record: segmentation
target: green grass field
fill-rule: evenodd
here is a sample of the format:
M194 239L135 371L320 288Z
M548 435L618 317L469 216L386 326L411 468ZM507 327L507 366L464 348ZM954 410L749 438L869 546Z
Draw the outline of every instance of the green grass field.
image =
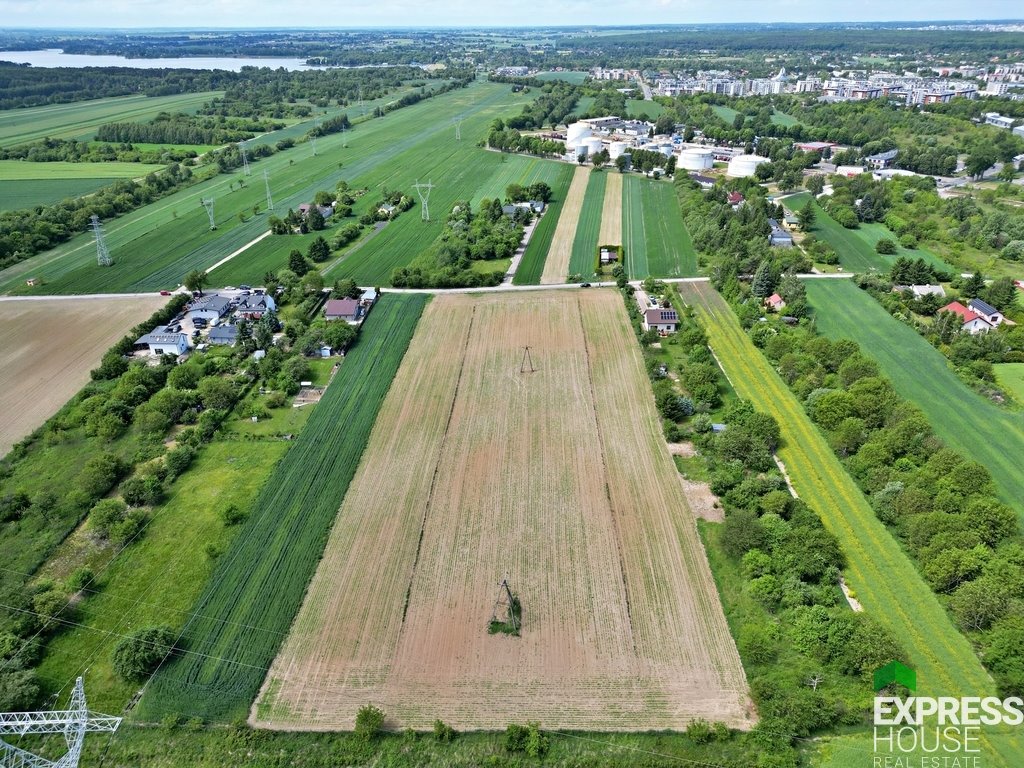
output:
M216 97L222 96L224 92L204 92L161 97L129 96L0 111L0 147L9 147L34 141L47 137L61 139L91 139L100 125L112 122L137 122L149 120L162 111L192 113L205 103Z
M846 560L845 577L867 612L889 628L910 657L903 660L917 670L918 696L995 695L995 686L964 636L957 631L939 602L900 547L880 521L797 400L738 323L730 307L708 283L679 284L682 299L696 308L712 347L738 394L751 400L756 408L775 417L781 427L782 445L777 454L784 463L796 492L821 516L826 528L838 538ZM987 754L985 766L1016 766L1024 748L1024 736L1014 732L990 733L982 729L982 746ZM850 746L871 752L870 732L858 733ZM856 312L843 311L844 316L857 318Z
M847 229L836 222L815 201L816 220L811 233L816 237L830 244L838 253L841 265L846 271L859 273L876 272L887 273L893 262L900 256L914 259L921 258L942 271L954 269L932 252L923 248L909 250L897 245L897 253L889 256L875 252L875 244L882 238L898 239L881 223L861 224L857 229ZM803 207L811 197L809 193L801 193L786 198L783 202L786 208L796 211Z
M584 82L589 75L589 72L583 71L564 71L560 72L554 71L538 72L534 77L538 80L543 81L563 81L578 85Z
M545 182L552 188L556 196L564 196L567 185L566 179L571 178L571 166L561 162L514 154L502 153L499 164L487 181L480 185L473 194L471 201L473 209L477 210L482 199L498 199L504 202L506 188L513 183L525 186L538 182ZM564 185L560 192L556 188L560 182Z
M203 154L217 148L223 145L203 145L179 144L131 143L133 147L141 152L162 151L179 150L194 151L198 154Z
M595 102L595 97L589 96L583 96L578 99L574 108L574 113L577 115L581 115L586 113L592 108Z
M79 163L73 162L31 162L16 160L0 160L0 181L21 180L119 178L138 178L163 169L164 165L122 162Z
M573 243L568 271L568 275L581 274L585 279L591 277L594 273L601 222L602 207L609 171L591 171L589 177Z
M241 188L242 173L217 176L105 224L106 240L116 263L110 268L96 267L92 236L85 232L60 246L0 272L0 291L25 292L24 279L30 275L44 278L46 293L146 291L175 287L191 269L205 269L262 234L268 228L266 211L252 216L253 205L266 206L262 169L268 170L277 215L311 200L317 189L332 189L343 178L356 188L369 187L368 197L375 199L382 187L411 192L416 179L435 181L430 201L432 222L421 222L418 207L400 217L332 271L332 278L353 277L362 284L386 284L395 266L408 264L440 234L445 214L457 200L471 197L501 164L501 155L475 147L495 116L517 113L533 96L511 93L510 86L478 83L361 124L351 131L322 138L317 143L317 157L306 143L253 164L253 174ZM218 230L210 232L201 199L213 197ZM456 143L449 117L453 112L466 115L462 127L463 141Z
M155 511L141 538L115 558L91 588L97 591L77 606L75 619L80 626L68 627L49 642L38 672L45 691L56 691L83 672L91 704L101 711L120 712L139 687L122 681L112 670L112 651L122 636L144 627L166 624L177 630L182 627L216 563L202 553L208 543L223 549L239 529L226 527L219 514L229 503L247 508L289 443L282 441L245 441L216 442L204 448L191 468L173 486L168 500Z
M649 276L660 277L676 277L697 275L697 256L683 221L674 189L671 183L646 179L635 174L627 174L624 178L622 223L625 265L630 279L643 279Z
M774 124L786 127L790 127L794 125L801 124L799 120L785 113L775 110L771 117L771 122Z
M638 117L642 114L646 114L651 120L656 120L664 111L664 107L659 103L655 101L649 101L641 99L627 99L627 116L633 118Z
M736 116L739 112L737 110L721 105L712 105L712 109L714 113L731 127Z
M116 181L114 178L80 178L74 179L8 180L0 183L0 211L13 211L57 202L62 200L92 193Z
M553 197L533 234L513 279L515 285L535 285L539 284L548 252L561 212L563 203L574 173L573 167L568 164L559 164L561 169L558 179L552 185Z
M166 665L154 679L136 713L141 720L157 720L165 714L178 712L213 720L230 721L245 717L269 666L291 624L322 553L332 523L358 465L381 404L402 359L429 296L392 294L384 296L365 322L356 345L347 354L336 377L307 421L305 428L276 467L251 506L249 518L217 564L185 628L185 647L191 652Z
M845 280L806 280L808 299L814 309L818 331L832 338L849 338L859 343L864 353L876 360L899 394L922 410L935 431L950 447L983 464L991 473L1003 500L1014 507L1024 522L1024 502L1020 490L1024 485L1024 415L1004 409L988 401L964 385L948 366L946 358L910 327L892 317L867 293Z
M998 385L1011 394L1018 404L1024 405L1024 363L1005 363L993 365Z

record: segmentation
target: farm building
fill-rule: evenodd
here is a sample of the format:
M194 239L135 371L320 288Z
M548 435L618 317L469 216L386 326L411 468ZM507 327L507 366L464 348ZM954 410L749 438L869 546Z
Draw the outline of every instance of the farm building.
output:
M267 295L254 295L243 298L237 308L236 313L236 317L252 320L257 320L263 317L266 312L276 310L276 305L274 299Z
M379 292L374 288L367 288L362 294L359 300L361 305L368 309L374 305L379 298Z
M878 170L890 168L895 162L898 153L898 149L893 149L888 151L868 156L864 160L867 165L874 170Z
M222 325L211 329L208 336L208 342L212 345L219 345L234 346L237 340L237 327L233 325Z
M171 354L178 356L185 353L189 349L187 333L179 332L169 332L167 326L157 326L151 332L140 337L134 344L138 349L143 347L153 355Z
M326 206L317 206L319 212L324 219L326 219L333 215L334 209L332 205ZM309 212L313 206L310 204L300 204L298 210L299 214L304 218L308 216Z
M325 317L328 321L335 320L344 320L351 324L357 323L363 315L363 308L358 300L346 298L344 299L333 299L327 301L324 309Z
M975 312L956 301L954 301L941 308L938 312L949 312L953 314L958 315L962 322L960 329L974 335L987 332L994 327L985 317Z
M230 298L228 298L215 293L195 299L188 307L187 316L193 321L198 318L211 322L218 320L228 314L231 304Z

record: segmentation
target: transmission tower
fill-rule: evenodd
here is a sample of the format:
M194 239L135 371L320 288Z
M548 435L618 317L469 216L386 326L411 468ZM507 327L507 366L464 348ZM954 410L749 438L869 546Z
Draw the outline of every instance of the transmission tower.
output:
M78 677L73 689L68 709L42 712L21 712L0 714L0 764L6 768L78 768L84 740L86 732L105 732L112 733L117 730L122 718L90 712L87 708L82 678ZM19 737L30 734L50 734L63 733L67 746L67 753L56 760L50 760L8 743L2 739L11 736Z
M536 371L536 369L533 364L529 346L525 346L523 357L521 362L520 373L528 372L532 373Z
M462 117L456 117L451 119L455 127L455 137L457 141L461 141L461 129Z
M245 176L250 176L251 172L247 158L246 151L245 142L239 142L238 146L240 151L243 167L243 171Z
M428 202L431 189L435 187L430 180L425 184L420 184L417 179L417 183L413 185L420 197L422 206L421 211L421 217L423 221L430 221Z
M499 583L499 592L492 612L491 623L500 623L510 626L513 634L518 635L520 631L519 604L518 598L511 592L507 576Z
M319 129L319 117L314 118L314 130L310 134L310 140L312 148L312 153L314 157L317 156L316 143L317 133Z
M98 215L93 214L90 219L95 239L97 254L97 264L102 267L111 266L113 262L105 241Z
M201 201L208 214L210 226L210 230L215 230L217 229L214 216L214 198L205 199L205 198Z
M269 178L267 169L264 169L263 174L265 183L267 206L268 211L274 211L273 204L269 183Z

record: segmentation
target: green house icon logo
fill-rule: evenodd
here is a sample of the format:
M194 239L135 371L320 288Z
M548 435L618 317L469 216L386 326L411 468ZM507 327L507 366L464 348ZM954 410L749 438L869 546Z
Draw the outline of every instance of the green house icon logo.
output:
M900 684L912 691L916 691L916 671L897 661L893 661L874 672L874 690L878 691L890 684L895 682Z

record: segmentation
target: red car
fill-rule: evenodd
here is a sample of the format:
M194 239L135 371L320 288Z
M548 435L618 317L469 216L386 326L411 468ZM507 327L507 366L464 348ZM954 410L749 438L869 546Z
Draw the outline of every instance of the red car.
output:
M167 290L161 290L160 293L161 296L169 296L171 295L171 291Z

